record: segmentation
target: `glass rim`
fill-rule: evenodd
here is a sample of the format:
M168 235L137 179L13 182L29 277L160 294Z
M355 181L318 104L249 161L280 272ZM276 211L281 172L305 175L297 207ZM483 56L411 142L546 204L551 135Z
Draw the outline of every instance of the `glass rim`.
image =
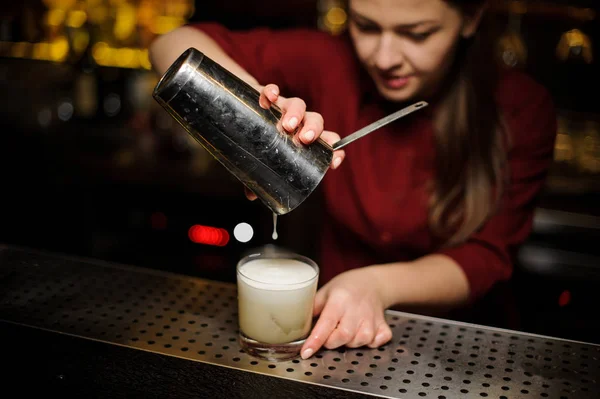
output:
M293 286L305 284L319 278L320 270L318 264L309 257L295 253L283 252L275 254L267 254L259 252L251 254L245 256L239 260L236 266L236 272L241 275L247 280L261 284L287 286ZM299 282L289 283L273 283L257 280L248 276L241 271L241 267L245 264L255 259L252 258L261 259L292 259L300 261L312 267L316 272L314 276L308 279Z

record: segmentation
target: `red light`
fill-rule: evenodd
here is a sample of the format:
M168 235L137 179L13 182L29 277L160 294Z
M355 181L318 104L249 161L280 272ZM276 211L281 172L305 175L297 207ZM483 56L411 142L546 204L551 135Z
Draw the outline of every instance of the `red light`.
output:
M571 300L571 295L570 291L566 290L560 294L558 301L559 306L563 307L569 304Z
M228 243L230 238L229 234L226 229L207 226L199 225L192 225L188 231L188 236L191 241L195 243L202 244L218 246L224 246Z

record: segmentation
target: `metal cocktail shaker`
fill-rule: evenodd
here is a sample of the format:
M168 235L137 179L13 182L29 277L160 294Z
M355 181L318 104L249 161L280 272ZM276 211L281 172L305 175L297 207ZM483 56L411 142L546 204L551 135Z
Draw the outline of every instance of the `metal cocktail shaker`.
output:
M191 136L195 139L239 180L257 195L262 202L276 214L283 215L294 209L306 199L319 184L330 166L333 154L333 148L320 139L308 146L292 140L292 136L281 127L281 111L276 105L267 110L260 107L258 91L194 48L190 48L180 55L158 82L152 95L170 115L182 125Z

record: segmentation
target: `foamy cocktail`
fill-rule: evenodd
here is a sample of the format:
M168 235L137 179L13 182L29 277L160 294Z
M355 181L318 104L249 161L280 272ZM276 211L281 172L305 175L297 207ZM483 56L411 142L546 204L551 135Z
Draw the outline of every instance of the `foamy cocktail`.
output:
M313 304L318 282L319 269L315 262L305 257L291 253L278 253L269 255L261 254L250 255L239 261L237 268L238 305L240 338L241 347L252 355L270 360L288 360L297 356L312 327Z

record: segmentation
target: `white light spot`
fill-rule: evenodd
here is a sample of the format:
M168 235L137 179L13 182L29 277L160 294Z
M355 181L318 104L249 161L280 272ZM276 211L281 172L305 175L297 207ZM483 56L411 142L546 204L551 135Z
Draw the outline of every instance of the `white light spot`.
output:
M107 116L111 117L116 116L120 112L121 108L121 99L119 95L115 93L109 93L104 100L104 110Z
M239 223L239 224L235 226L233 233L236 239L240 242L248 242L253 236L253 228L247 223Z
M65 100L59 105L58 110L58 116L61 121L66 121L70 120L73 115L74 108L72 104L69 100Z

